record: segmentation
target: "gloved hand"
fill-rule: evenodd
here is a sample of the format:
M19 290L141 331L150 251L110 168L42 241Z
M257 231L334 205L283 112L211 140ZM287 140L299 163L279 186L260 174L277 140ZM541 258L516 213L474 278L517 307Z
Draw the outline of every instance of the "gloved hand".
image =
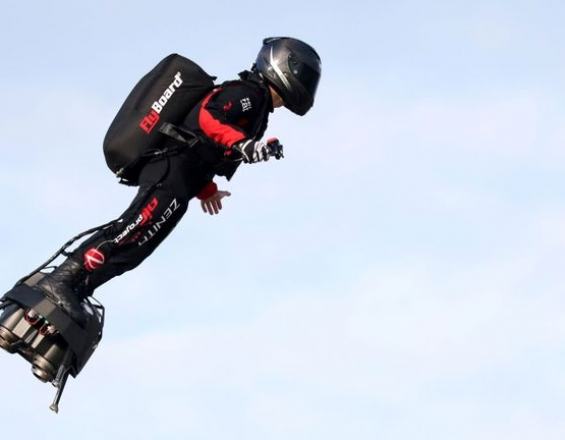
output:
M262 161L268 161L271 156L275 156L277 160L283 157L283 147L277 138L270 138L266 143L262 141L255 141L251 140L245 141L237 145L237 149L241 152L243 161L246 163L256 163Z
M266 143L261 141L248 140L243 142L237 146L238 150L241 152L243 161L246 163L256 163L262 161L268 161L270 156L268 147Z

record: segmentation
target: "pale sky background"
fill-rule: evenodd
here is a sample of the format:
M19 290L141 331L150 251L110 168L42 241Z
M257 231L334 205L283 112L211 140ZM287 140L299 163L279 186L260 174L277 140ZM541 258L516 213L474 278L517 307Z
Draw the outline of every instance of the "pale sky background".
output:
M252 64L264 36L292 35L315 45L323 60L323 75L315 108L303 119L281 109L273 115L268 134L279 136L285 145L286 159L241 168L231 183L218 179L219 185L233 193L220 217L209 218L195 202L171 237L142 266L98 289L97 296L107 307L106 333L97 352L77 380L69 380L58 417L48 410L55 389L36 380L23 359L0 352L2 439L18 435L45 439L111 439L374 440L565 439L565 328L564 311L565 195L565 5L558 1L356 1L216 2L160 1L34 2L3 0L0 16L0 111L1 285L4 290L52 254L71 235L120 215L136 191L118 184L104 163L101 147L105 131L129 90L160 58L172 52L181 52L224 81Z

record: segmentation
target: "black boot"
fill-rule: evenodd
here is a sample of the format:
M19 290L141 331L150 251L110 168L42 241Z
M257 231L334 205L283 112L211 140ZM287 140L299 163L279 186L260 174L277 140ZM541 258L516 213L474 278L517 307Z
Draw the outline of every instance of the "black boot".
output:
M87 324L88 316L81 304L83 299L88 295L85 285L86 272L82 265L71 258L68 258L52 272L46 275L34 286L42 291L45 295L56 303L78 324L83 327Z

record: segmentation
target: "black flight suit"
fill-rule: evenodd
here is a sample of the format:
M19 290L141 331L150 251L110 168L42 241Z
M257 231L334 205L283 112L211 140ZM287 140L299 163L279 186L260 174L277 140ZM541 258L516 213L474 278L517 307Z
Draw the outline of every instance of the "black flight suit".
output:
M273 110L272 98L268 88L255 73L245 71L240 74L240 79L222 84L205 96L189 113L180 126L199 135L202 140L192 148L179 148L175 154L145 164L140 173L138 194L120 218L82 243L71 256L77 261L82 261L87 272L86 287L90 293L97 287L110 279L136 267L157 248L187 211L189 201L195 197L206 199L218 190L212 179L217 175L231 179L241 161L241 154L231 147L243 141L261 139L267 127L268 117ZM173 139L165 141L165 146L170 146L179 143Z

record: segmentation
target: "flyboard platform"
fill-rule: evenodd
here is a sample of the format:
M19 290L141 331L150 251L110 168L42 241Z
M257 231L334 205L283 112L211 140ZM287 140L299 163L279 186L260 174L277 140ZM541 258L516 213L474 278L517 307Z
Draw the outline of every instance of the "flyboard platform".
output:
M39 271L20 281L0 299L0 347L10 353L17 353L32 365L32 372L39 380L53 384L57 389L55 397L50 409L57 414L59 407L59 403L69 375L76 378L96 349L101 339L104 322L104 308L93 296L83 300L82 306L88 317L84 328L80 326L39 289L33 288L46 273Z

